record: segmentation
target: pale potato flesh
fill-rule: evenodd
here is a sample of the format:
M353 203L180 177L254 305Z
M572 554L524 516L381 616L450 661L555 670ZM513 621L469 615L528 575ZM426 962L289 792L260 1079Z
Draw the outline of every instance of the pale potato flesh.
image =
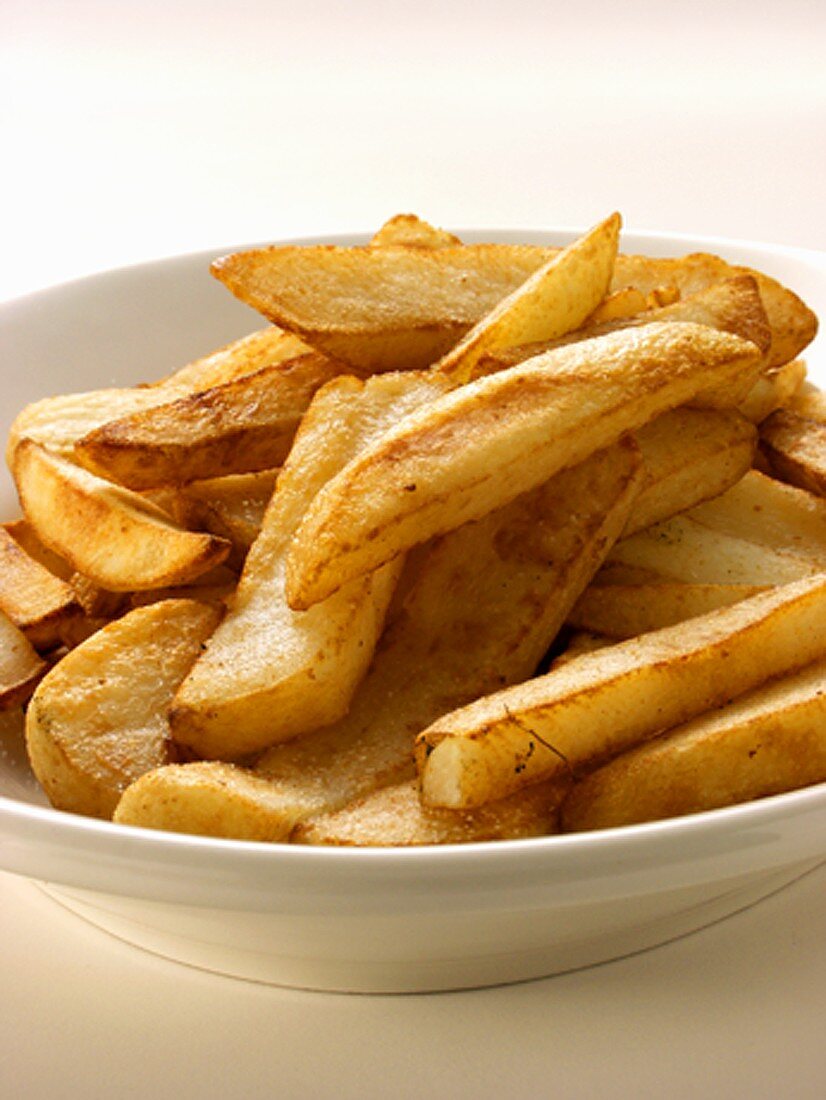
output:
M435 369L461 383L474 376L476 364L484 354L521 344L558 338L580 327L604 297L611 280L618 245L621 217L615 213L589 232L552 257L516 290L501 301L474 326L436 365Z
M574 784L563 805L562 816L565 832L608 828L711 810L826 781L826 662L821 660L794 674L780 678L620 756Z
M633 584L591 584L569 614L569 624L578 630L590 632L613 639L625 639L676 624L755 595L767 586L732 583L691 583L664 580Z
M717 384L754 376L760 370L760 352L754 345L735 336L692 324L653 325L611 334L580 345L570 345L454 390L404 419L352 461L321 490L309 508L293 540L288 567L288 599L295 608L308 608L353 578L373 570L419 542L484 515L630 431Z
M493 694L438 720L419 736L417 746L423 799L427 805L457 807L480 805L544 780L574 774L766 682L826 656L826 573L777 587L723 609L582 656L524 684Z
M98 817L110 818L123 790L143 773L170 761L170 737L166 712L173 693L220 618L221 610L205 603L177 599L138 609L103 628L71 652L43 678L29 705L26 723L27 748L33 770L55 808Z

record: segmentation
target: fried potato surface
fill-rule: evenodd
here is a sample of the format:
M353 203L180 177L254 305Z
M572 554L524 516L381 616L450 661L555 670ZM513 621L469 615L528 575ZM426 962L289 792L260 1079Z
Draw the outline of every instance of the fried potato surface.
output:
M187 583L227 558L229 543L210 534L188 532L174 524L165 513L131 491L104 480L27 440L16 450L15 477L24 513L42 542L100 587L114 591L130 591Z
M401 246L425 248L438 248L461 244L460 238L443 229L437 228L414 214L399 214L388 219L372 237L370 244L377 247L392 246Z
M826 498L826 423L806 417L792 411L781 409L771 414L760 426L760 450L774 477Z
M358 579L308 613L295 613L285 598L285 560L293 534L315 494L352 456L408 409L417 407L444 389L440 380L410 373L378 376L363 383L353 378L341 378L319 391L304 418L292 450L280 474L259 535L248 554L236 594L230 602L228 614L178 693L171 716L176 738L204 757L233 760L337 720L347 709L350 699L370 660L398 574L400 562L375 575Z
M636 488L640 458L628 439L475 524L468 525L427 546L420 561L411 561L399 587L405 594L347 711L337 722L266 751L253 770L271 785L265 792L243 769L212 771L205 765L160 769L126 794L118 818L155 827L198 832L202 807L213 806L213 830L235 829L220 835L249 836L265 829L268 839L286 839L296 823L316 814L334 811L385 786L404 781L414 776L413 743L415 735L439 714L495 688L530 675L613 538L620 532ZM198 807L187 817L191 787L197 788ZM214 808L226 798L229 807L225 815ZM246 825L239 817L254 802Z
M644 479L627 524L625 534L629 535L686 510L727 490L750 470L757 441L757 429L736 410L701 409L681 407L662 414L638 430L635 435L643 456Z
M705 811L772 795L826 780L826 662L819 661L792 675L774 681L622 755L588 775L572 787L562 806L564 831L581 831L612 827Z
M706 615L585 655L542 676L478 701L439 719L418 737L417 750L424 802L431 806L462 807L480 805L536 783L589 767L783 674L826 656L826 573L815 577L773 589Z
M516 290L506 297L473 327L436 365L436 369L457 382L464 382L474 376L476 365L483 354L518 345L557 338L580 327L604 297L611 279L618 246L621 218L616 213L552 257Z
M67 642L71 635L73 623L83 612L71 584L56 576L23 549L6 527L0 527L0 608L25 635L37 650L47 651Z
M491 244L424 248L386 247L280 246L237 253L218 260L211 270L235 295L273 321L305 337L314 346L363 370L422 368L434 362L500 302L560 250L541 247ZM647 295L665 286L676 288L681 299L738 274L755 278L771 329L771 345L766 364L772 368L794 359L809 344L817 331L817 318L799 297L771 277L706 253L666 259L619 254L610 291L632 287Z
M614 333L583 345L570 345L454 390L407 417L354 459L318 493L295 535L288 565L288 598L292 607L308 608L353 578L368 572L427 538L484 515L630 431L718 384L753 375L760 369L760 352L752 343L693 324L656 325Z
M170 761L170 739L166 712L173 693L220 618L221 610L202 602L181 600L159 603L133 611L93 635L54 666L40 684L29 705L26 723L27 748L33 770L55 808L97 817L110 818L123 790L143 773Z
M768 587L734 583L696 583L663 580L655 582L628 584L592 584L584 593L571 612L568 622L575 628L616 639L625 639L673 625L750 597Z
M316 352L309 353L264 367L207 390L192 393L165 404L146 409L106 422L77 440L72 452L75 460L98 475L135 490L174 485L230 474L254 472L280 465L289 452L297 427L316 390L343 372L343 366Z
M421 804L416 780L384 788L336 812L312 818L297 825L290 839L297 844L360 847L396 846L403 847L495 841L547 835L557 832L558 808L564 788L552 783L538 785L530 790L471 810L451 810L426 807Z

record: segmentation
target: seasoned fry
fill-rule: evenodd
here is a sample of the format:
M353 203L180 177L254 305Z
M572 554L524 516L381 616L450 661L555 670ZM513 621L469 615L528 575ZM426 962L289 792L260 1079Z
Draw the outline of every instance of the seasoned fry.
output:
M41 682L28 708L26 727L27 746L32 768L55 808L101 817L110 817L125 787L143 773L170 761L170 744L166 710L172 695L220 617L220 610L200 602L181 600L161 603L135 610L99 631L65 657Z
M625 534L629 535L686 510L703 501L715 497L736 483L751 467L757 440L756 428L735 410L697 409L683 407L664 413L638 430L635 436L642 452L644 468L644 480L628 521Z
M755 595L766 587L746 584L694 583L662 580L664 581L633 584L592 584L584 593L571 612L568 621L575 628L616 639L625 639L676 624Z
M630 431L716 385L753 377L760 368L761 354L752 343L693 324L653 325L637 330L620 331L582 345L570 345L459 388L404 419L330 480L310 505L293 541L287 568L287 594L291 606L306 609L352 579L378 567L419 542L481 516Z
M706 811L826 781L826 662L818 661L794 675L785 676L668 732L663 736L619 756L574 785L563 804L562 812L565 831L593 830Z
M826 656L826 573L773 589L710 614L585 655L538 678L480 700L439 719L419 736L416 747L425 804L455 808L479 805L533 784L590 767L769 680Z
M419 369L436 361L493 308L560 250L539 247L489 244L435 248L378 247L282 246L237 253L214 262L212 271L235 295L271 320L296 333L321 350L362 370ZM773 335L767 365L774 368L796 357L813 340L817 327L816 317L797 296L770 277L704 253L666 259L619 254L610 291L633 287L647 295L664 286L675 287L682 299L728 278L743 274L755 277Z
M556 348L630 328L635 328L653 323L687 323L700 324L750 340L766 354L770 351L772 336L756 279L749 275L740 275L703 288L690 296L668 305L608 321L596 322L591 317L585 326L559 338L537 343L512 344L510 348L487 355L479 366L478 374L490 373L512 366Z
M621 218L615 213L575 242L552 257L518 288L488 313L440 360L435 368L456 382L465 382L474 376L476 364L483 355L522 344L558 338L580 327L604 297L611 279L618 246Z
M11 709L25 702L46 670L47 665L37 653L25 636L4 612L0 609L0 711Z
M279 465L287 455L299 423L317 389L343 372L342 366L314 351L301 356L266 366L208 390L189 394L176 400L109 421L83 436L74 446L73 457L80 464L103 477L135 490L180 484L227 474L255 472Z
M741 413L755 424L759 424L774 411L787 405L793 405L795 396L803 385L807 372L806 364L802 359L796 359L772 370L768 371L757 380L746 398L739 407Z
M358 579L307 614L291 611L284 595L285 560L293 533L318 490L367 442L409 408L415 408L443 390L443 384L433 377L388 374L362 382L347 377L330 383L315 396L280 476L260 532L247 557L241 579L226 617L177 695L171 717L175 737L204 757L233 760L334 721L342 715L371 658L402 563L393 564L375 575Z
M267 751L257 762L255 773L268 779L273 788L258 797L260 786L239 769L231 773L200 766L191 781L187 769L160 769L131 792L118 818L138 825L145 806L151 826L197 831L199 818L188 819L186 805L173 795L177 785L196 787L200 806L216 806L226 797L232 808L216 819L213 829L234 827L241 836L265 828L270 838L287 838L295 823L314 814L333 811L381 787L406 780L414 774L413 739L434 717L487 691L530 675L608 546L621 529L636 487L640 459L633 444L625 440L479 522L461 528L428 547L423 560L412 564L413 578L399 586L407 593L345 715L335 723ZM244 807L255 803L247 826L238 825Z
M107 482L26 440L16 449L15 476L25 514L41 541L100 587L115 591L131 591L186 583L223 561L230 549L229 543L212 535L188 532L175 525L165 513L130 491Z

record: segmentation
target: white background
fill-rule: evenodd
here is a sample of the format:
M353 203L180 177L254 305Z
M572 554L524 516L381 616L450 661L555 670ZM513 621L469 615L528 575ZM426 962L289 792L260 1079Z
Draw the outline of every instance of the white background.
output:
M180 252L294 235L371 229L395 212L412 209L440 225L587 226L619 208L628 228L736 237L826 249L826 7L821 0L570 2L334 2L0 0L1 298L98 270ZM4 1007L0 1020L0 1092L23 1097L201 1096L350 1097L417 1096L484 1097L816 1097L826 1088L823 1022L826 1005L826 879L823 870L731 920L655 952L581 973L509 989L416 998L346 998L277 990L201 974L145 955L79 923L22 880L0 875L0 953Z

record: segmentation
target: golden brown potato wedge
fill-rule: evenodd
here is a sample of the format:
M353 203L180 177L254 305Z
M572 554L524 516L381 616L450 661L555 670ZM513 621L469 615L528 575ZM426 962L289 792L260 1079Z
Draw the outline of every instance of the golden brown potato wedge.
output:
M18 706L26 701L47 669L47 665L38 654L22 632L0 608L0 710L7 710Z
M254 472L278 466L288 454L299 422L317 389L343 372L343 367L315 351L268 366L207 390L193 393L164 404L109 421L83 436L74 446L73 457L80 464L103 477L135 490L174 485L230 474Z
M584 344L567 346L454 390L402 420L328 482L310 505L293 541L287 568L287 595L292 607L308 608L354 578L377 568L417 543L484 515L618 438L714 386L740 379L749 382L760 369L761 355L753 343L694 324L652 325L639 330L620 331Z
M733 485L749 471L755 453L757 434L755 427L736 410L700 409L681 407L662 414L638 430L635 435L643 456L644 480L631 512L625 534L629 535L671 517L721 493Z
M760 451L773 475L778 478L822 497L826 496L826 423L806 417L785 409L779 409L760 424Z
M615 213L551 258L517 289L504 298L471 329L439 362L435 368L456 383L462 383L474 376L476 364L483 355L512 347L561 337L580 327L604 297L610 282L617 253L621 218Z
M614 759L573 786L563 805L562 814L565 831L595 830L706 811L826 781L826 662L819 661L794 674L777 679Z
M479 373L484 374L507 368L544 353L566 345L653 323L686 323L699 324L742 337L757 345L765 355L771 347L771 332L756 279L749 275L741 275L705 287L688 297L669 305L595 324L591 318L585 326L558 339L516 346L489 355L480 363Z
M742 584L691 583L664 580L657 582L630 584L592 584L583 594L569 615L569 623L579 630L595 633L613 639L625 639L663 628L732 604L753 595L767 587Z
M189 395L219 387L256 371L309 355L313 350L293 335L270 327L236 341L201 359L197 360L151 386L142 385L131 388L109 389L45 398L28 406L20 412L11 427L6 450L7 462L13 473L17 447L26 438L63 457L70 458L77 441L105 424L183 399Z
M417 781L410 781L381 789L335 812L309 819L296 827L290 839L294 844L371 847L384 846L408 847L494 841L547 835L557 832L558 808L564 787L551 783L538 785L528 791L470 810L454 810L425 807L420 800Z
M747 538L709 527L695 520L689 512L654 525L623 539L612 548L607 564L611 566L618 564L646 570L658 577L693 584L727 584L765 586L784 583L820 572L824 563L785 549L775 549Z
M461 337L559 250L540 247L490 244L456 246L434 249L311 246L281 246L236 253L215 262L213 272L235 295L270 319L305 337L314 346L363 370L410 369L430 365L453 346ZM767 366L776 367L796 357L813 338L817 328L816 317L795 294L770 277L704 253L666 259L619 254L610 290L634 287L646 295L664 286L675 287L682 298L735 275L748 274L756 278L772 332L772 344Z
M27 553L5 527L0 526L0 608L25 635L37 650L48 651L66 643L71 634L72 624L83 612L70 584L56 576Z
M536 783L588 768L692 717L723 704L771 679L826 656L826 573L802 581L777 587L712 613L587 654L529 682L502 691L440 718L418 737L417 750L425 804L458 808L479 805Z
M24 513L42 542L100 587L114 591L132 591L187 583L224 560L230 549L229 543L212 535L185 531L173 523L165 513L131 491L106 481L27 440L21 443L16 454L15 477Z
M261 529L265 512L274 491L278 470L266 470L255 473L234 475L196 481L180 489L175 495L176 499L172 509L173 516L183 526L193 529L208 531L231 542L234 552L229 564L242 563Z
M288 607L284 593L285 558L294 532L316 492L365 444L410 408L417 407L444 389L439 379L411 374L378 376L363 383L353 378L338 379L319 391L304 418L292 450L280 474L259 535L249 553L228 614L177 695L171 718L176 737L204 757L233 760L334 721L347 709L350 699L370 660L399 571L395 564L371 577L360 578L308 613L296 613Z
M211 830L235 829L220 835L250 836L265 830L268 839L286 839L297 820L336 809L383 786L404 780L414 775L413 736L441 712L494 688L531 674L571 606L623 524L635 489L640 461L633 443L625 440L478 523L467 526L428 546L421 560L410 564L411 577L399 587L406 593L346 714L333 724L267 750L254 769L272 785L266 792L241 769L229 772L191 765L154 772L129 792L119 819L140 825L144 813L150 826L199 832L203 813L213 815ZM194 786L199 803L188 818L186 803ZM225 815L218 810L223 799L229 804ZM249 807L248 824L238 822Z
M138 778L125 789L114 811L113 820L117 823L191 834L257 841L276 841L285 839L285 821L294 820L295 808L276 786L248 769L216 761L199 761L183 764L171 764L157 767Z
M461 244L459 238L446 230L437 228L413 214L398 214L387 220L373 236L370 242L371 246L401 246L425 248L438 248Z
M220 610L204 603L184 600L160 603L133 611L102 629L63 658L41 682L28 707L26 728L27 746L32 768L55 808L100 817L110 817L124 789L143 773L170 761L170 741L166 711L174 691L220 618Z

